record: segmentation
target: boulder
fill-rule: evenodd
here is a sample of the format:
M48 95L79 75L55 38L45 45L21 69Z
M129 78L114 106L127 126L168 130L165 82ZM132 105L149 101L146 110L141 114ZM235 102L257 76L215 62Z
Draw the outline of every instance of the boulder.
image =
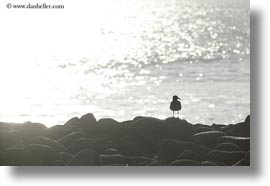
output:
M202 158L206 158L207 155L210 150L209 148L196 144L189 142L185 142L177 140L167 139L168 140L163 140L161 143L160 148L157 155L157 159L161 160L165 162L171 162L177 159L177 157L186 150L190 150L195 152L201 156Z
M10 147L12 148L8 148L3 152L2 159L2 165L9 166L39 166L44 165L41 160L34 156L29 152L26 150L22 148L14 147Z
M86 114L82 116L81 115L80 122L83 123L93 125L97 125L97 123L96 119L92 113L87 113L89 114Z
M101 161L98 153L92 150L88 149L84 149L76 154L66 165L69 166L98 166L102 165L102 163Z
M134 127L140 129L142 134L150 135L155 137L156 138L163 138L165 134L166 127L163 121L156 118L148 117L139 117L141 118L136 117L134 120L134 121L131 126L132 127Z
M114 140L105 138L106 139L96 139L96 141L93 145L94 150L99 153L102 154L106 154L105 151L105 150L110 148L117 149L117 146L120 144L115 141Z
M100 155L100 157L103 163L103 165L108 165L115 164L128 165L130 160L129 159L128 157L118 154L113 154L115 155Z
M248 125L244 122L240 123L237 124L233 125L232 125L227 128L226 127L226 132L228 135L242 137L249 137L250 135L250 126Z
M145 166L167 166L165 165L167 164L162 161L155 160L150 163Z
M97 122L96 119L92 113L89 113L84 115L79 119L76 117L71 119L64 124L66 126L74 126L79 128L88 135L93 136L94 134L94 136L98 134Z
M225 136L226 134L224 132L218 131L206 131L208 132L203 132L195 134L190 138L190 141L193 141L195 143L206 146L207 147L212 148L216 146L218 140L221 136Z
M84 149L93 149L93 145L95 142L95 140L88 138L78 138L80 139L76 139L69 147L69 149L72 154L75 154L79 152Z
M26 142L30 141L33 137L37 136L41 136L46 131L47 127L44 125L39 123L25 122L25 123L18 125L17 125L16 129L18 136L16 136Z
M244 152L236 151L228 152L230 151L224 151L214 150L210 152L209 152L208 156L208 160L214 162L221 162L228 166L230 166L234 164L241 159L244 158L245 154Z
M225 126L226 127L229 125L221 124L215 124L215 123L211 125L211 128L216 129L218 131L224 131L222 130Z
M195 161L191 160L188 160L182 159L180 160L176 160L170 163L169 166L201 166L201 164Z
M245 119L245 124L248 126L250 126L250 115L248 115Z
M199 127L195 129L195 133L198 133L212 131L218 131L216 129L209 127L204 127L206 126L202 127Z
M12 131L8 131L0 130L0 150L3 149L10 147L14 145L18 145L23 144L23 141L20 139L18 139L16 133L15 133Z
M74 132L65 136L64 136L56 141L60 142L59 143L67 147L70 145L76 140L80 138L84 138L85 136L85 134L83 132L79 131L78 132Z
M227 136L223 136L219 138L218 143L224 143L226 142L235 144L245 151L249 151L250 149L250 138L248 137L243 137Z
M108 155L119 154L119 151L117 149L111 148L109 148L105 150L104 153L104 154Z
M45 131L43 136L47 137L54 140L57 140L67 135L72 133L81 131L80 129L74 126L60 125L57 125L53 126L49 128Z
M246 159L242 159L240 160L233 165L234 166L250 166L250 161Z
M147 148L143 150L147 150L152 153L157 151L155 144L165 137L166 133L166 128L165 123L161 120L155 118L147 117L142 117L138 118L134 121L129 129L125 131L126 135L128 132L133 133L131 137L126 137L133 143L134 138L135 139L140 143L143 145L141 147L145 147Z
M226 127L225 126L225 130L228 135L240 137L250 137L250 115L248 115L245 120L246 121L235 124L229 125Z
M145 154L146 152L147 151L154 147L153 146L149 146L149 141L145 140L146 136L143 134L142 133L140 129L133 127L132 127L128 129L125 135L118 138L115 142L116 146L115 148L118 149L121 154L128 156L140 156Z
M37 136L33 138L30 143L33 144L38 144L45 145L49 146L53 148L58 152L68 152L68 149L57 141L51 139L46 137L41 136Z
M142 166L150 164L152 161L153 163L153 159L148 158L144 157L129 157L129 166Z
M246 151L245 158L246 159L250 161L250 151L248 151L247 153Z
M61 160L56 160L52 162L51 165L52 166L65 166L66 162L65 162Z
M124 133L127 128L127 126L120 123L113 119L109 118L102 118L104 119L100 119L97 123L98 123L98 132L107 136L113 137L117 137L124 134Z
M26 146L25 145L24 149L32 153L32 155L36 157L41 160L44 164L45 165L51 165L51 164L56 158L57 153L55 149L51 147L46 145L36 144L30 144Z
M196 162L202 162L204 160L199 154L194 152L195 151L189 150L185 150L185 151L181 153L177 159L179 160L184 159L188 160L192 160Z
M75 126L79 125L80 121L81 120L77 117L74 117L70 119L63 125L66 126Z
M226 142L225 143L221 143L217 145L214 149L216 150L225 151L243 151L240 147L232 143Z
M201 166L217 166L217 164L213 162L209 161L203 161L202 163L201 161Z
M18 125L17 124L13 123L8 123L0 122L0 131L11 131L14 125Z
M56 157L57 160L61 160L61 161L65 162L65 164L71 160L74 156L72 154L65 152L59 152Z
M165 123L167 128L166 133L167 131L167 138L173 138L183 140L185 141L186 140L191 136L193 135L195 131L192 124L188 123L186 120L182 120L178 118L171 118L173 117L165 119Z

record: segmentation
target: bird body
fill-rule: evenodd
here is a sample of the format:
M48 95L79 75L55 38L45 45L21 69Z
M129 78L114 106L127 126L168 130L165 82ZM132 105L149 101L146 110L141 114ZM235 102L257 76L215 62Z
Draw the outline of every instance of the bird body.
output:
M172 101L170 105L170 109L173 111L180 111L181 109L181 102L177 100L176 101Z
M178 115L179 118L179 112L182 108L180 100L179 102L180 98L177 96L173 96L173 100L170 104L170 110L174 111L173 112L173 118L174 116L174 112L177 111Z

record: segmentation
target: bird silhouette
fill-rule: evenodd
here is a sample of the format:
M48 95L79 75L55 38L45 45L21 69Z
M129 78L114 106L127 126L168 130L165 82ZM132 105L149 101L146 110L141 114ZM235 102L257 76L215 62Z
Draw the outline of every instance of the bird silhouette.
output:
M170 104L170 110L174 111L173 112L173 118L174 116L174 112L176 111L178 115L178 119L179 117L179 111L181 110L182 106L181 107L181 102L179 100L181 99L177 96L175 94L172 98L173 100Z

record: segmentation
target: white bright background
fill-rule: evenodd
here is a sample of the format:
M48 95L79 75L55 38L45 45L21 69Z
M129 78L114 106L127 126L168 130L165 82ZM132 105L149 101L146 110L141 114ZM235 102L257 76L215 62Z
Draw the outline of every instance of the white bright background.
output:
M40 167L16 168L4 167L0 167L0 184L4 186L13 186L17 185L24 186L42 186L63 185L68 186L81 185L96 185L100 186L105 185L116 186L125 185L153 185L157 186L172 185L216 185L220 186L235 185L269 185L270 177L269 146L269 130L269 70L269 28L270 4L268 0L251 0L251 10L261 19L259 25L263 28L258 28L258 34L262 34L262 43L258 43L261 47L262 51L257 55L262 55L262 64L258 74L251 74L254 80L254 76L261 77L256 79L262 79L261 89L254 91L258 93L251 94L252 99L251 103L259 102L260 109L263 113L259 113L252 109L253 115L256 121L251 122L256 125L261 125L255 140L262 144L252 150L258 150L257 156L254 160L260 160L255 164L255 168L223 167L214 167L210 168L200 167L186 167L172 168L168 167L160 168L116 168L112 167L108 168L88 168ZM71 1L57 0L52 1L46 0L19 0L1 0L0 5L0 42L5 43L7 47L13 47L15 51L21 51L21 53L11 54L3 54L0 47L0 55L7 55L15 58L21 56L24 52L43 51L35 49L35 45L27 46L27 39L16 35L12 39L5 36L19 32L23 35L25 26L31 23L22 24L22 20L29 19L36 27L37 34L32 37L37 37L37 42L44 41L44 50L51 50L57 47L46 38L46 33L57 32L54 28L58 24L68 25L68 23L62 23L56 19L52 22L51 27L46 27L41 22L45 20L39 19L41 15L45 13L49 16L53 17L57 15L70 17L72 20L72 14L80 14L82 9L87 9L91 3L91 0L75 0ZM51 4L65 4L65 10L9 10L5 7L7 3L16 3L20 3L24 2L29 3L37 2ZM10 28L1 28L3 22L10 22ZM20 24L21 30L12 30L15 24ZM14 45L8 41L14 40L21 41ZM69 38L76 45L76 38ZM59 40L65 42L67 38L63 37ZM30 11L37 11L36 16ZM252 64L258 61L251 61ZM73 52L73 47L69 49ZM17 14L20 14L19 19ZM257 87L256 85L251 87Z

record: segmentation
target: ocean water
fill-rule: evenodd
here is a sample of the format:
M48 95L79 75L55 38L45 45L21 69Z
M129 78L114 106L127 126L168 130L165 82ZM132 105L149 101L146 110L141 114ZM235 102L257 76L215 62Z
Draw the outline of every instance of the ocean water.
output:
M8 37L13 43L0 49L7 55L2 55L0 66L0 81L1 85L0 100L0 121L13 122L23 122L27 121L40 122L49 126L63 123L72 117L91 112L98 118L111 117L120 121L132 119L139 115L155 117L163 119L172 116L169 106L172 96L177 95L181 98L182 106L180 117L194 123L235 123L243 120L250 112L250 58L249 1L245 0L129 0L100 0L86 7L77 15L66 18L66 14L50 19L53 29L45 22L36 27L28 28L20 28L21 32L26 34L27 38L18 36ZM37 38L29 37L35 33L42 33L37 43ZM23 55L9 55L15 51L23 51ZM50 18L41 17L44 21ZM11 34L17 32L12 29ZM52 37L45 37L44 34Z

